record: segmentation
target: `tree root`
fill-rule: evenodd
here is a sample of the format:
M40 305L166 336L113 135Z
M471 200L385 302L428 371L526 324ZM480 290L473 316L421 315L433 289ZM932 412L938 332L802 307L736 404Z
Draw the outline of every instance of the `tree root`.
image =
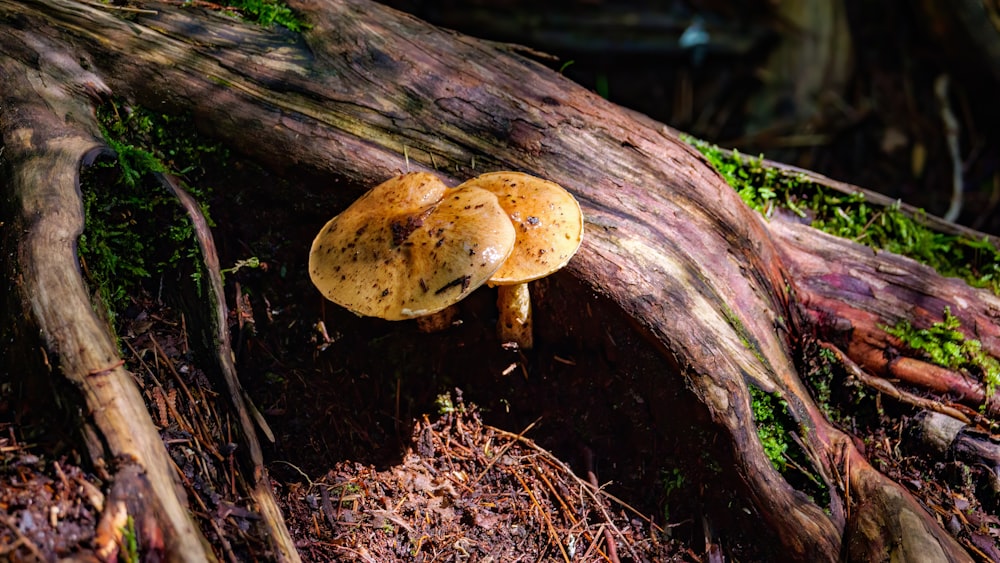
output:
M150 419L130 372L125 369L106 324L96 316L76 258L76 241L83 229L83 210L78 185L79 166L103 150L88 98L72 94L82 91L102 95L108 92L102 81L78 66L76 57L52 44L41 62L57 66L43 73L8 57L0 57L0 83L4 84L2 106L18 108L16 117L8 113L0 123L5 159L10 173L8 191L17 211L11 230L23 234L7 252L15 253L20 268L16 290L27 317L34 320L53 361L48 370L51 377L64 377L74 386L86 414L82 431L94 465L110 468L114 481L111 489L137 492L128 507L138 523L149 523L149 537L161 538L178 561L213 561L215 556L193 522L159 436ZM24 339L12 345L37 351L40 343L29 340L30 331L23 331ZM59 74L64 82L51 85L52 74Z
M819 342L821 347L834 353L839 363L845 367L852 376L862 383L873 389L904 403L909 404L917 408L933 411L952 417L967 424L971 422L970 418L962 410L937 401L918 396L910 392L900 389L886 379L871 375L863 369L842 351L832 344L825 342Z
M481 168L537 171L575 193L587 218L585 243L566 271L617 305L662 353L663 368L681 374L734 454L731 471L741 479L755 508L791 560L883 559L936 554L947 560L968 561L968 556L907 491L872 468L847 436L826 420L797 375L792 357L794 334L807 334L835 344L864 369L858 338L874 337L874 349L888 349L878 326L937 320L948 305L994 357L1000 356L999 300L904 259L866 249L778 219L765 223L691 150L658 126L570 84L562 77L477 41L457 37L363 0L289 3L307 17L312 28L297 39L208 15L166 10L157 15L137 14L128 23L74 1L0 1L4 21L30 21L31 30L0 28L0 44L10 47L0 62L3 143L13 174L16 214L18 292L62 373L79 389L92 421L88 443L95 461L123 456L146 470L169 555L202 561L210 551L192 525L152 423L106 332L93 315L73 250L83 224L75 181L80 158L101 146L90 104L113 89L141 104L193 108L200 122L234 148L276 170L344 181L344 186L372 185L405 168L426 169L443 163L457 181L475 161ZM748 383L784 398L803 430L800 440L822 479L842 486L829 514L786 482L767 459L754 428ZM220 356L228 356L219 305L201 325L211 329L207 341ZM248 442L250 483L264 487L258 445ZM327 182L313 195L326 206L346 196ZM239 414L242 433L252 437L254 413L247 407ZM948 384L959 396L974 397L975 387L954 379ZM234 377L223 385L236 406L244 399ZM263 512L272 509L263 490L257 500ZM421 146L422 161L400 149ZM232 369L219 357L220 371Z
M157 174L161 184L176 197L193 223L205 270L204 278L207 282L207 303L202 304L204 321L197 325L203 333L205 344L217 360L217 368L222 380L222 387L229 391L229 402L239 422L241 440L244 447L239 449L245 470L244 476L267 530L266 536L279 561L298 562L300 558L286 526L271 485L256 432L255 423L270 441L274 441L273 433L240 384L234 363L234 356L226 320L228 316L218 255L208 223L198 203L181 187L178 179L166 174Z

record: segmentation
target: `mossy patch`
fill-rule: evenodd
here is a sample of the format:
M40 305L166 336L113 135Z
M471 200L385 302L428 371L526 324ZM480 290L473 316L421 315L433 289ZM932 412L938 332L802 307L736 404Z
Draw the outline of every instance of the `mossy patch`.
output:
M140 562L139 552L139 538L136 529L134 519L132 515L128 515L125 526L120 529L122 535L121 544L122 549L119 554L119 561L123 561L127 563Z
M961 278L974 287L987 288L1000 296L1000 251L987 240L936 232L925 224L920 214L912 217L902 212L897 204L886 207L868 202L862 192L846 194L811 181L802 174L793 174L765 165L762 157L749 157L734 150L730 151L687 136L686 141L699 150L748 205L766 217L770 217L779 210L794 213L812 226L825 232L863 244L877 250L887 251L909 257L933 268L944 276Z
M784 418L784 403L778 398L750 384L751 403L758 436L768 458L774 467L783 472L787 467L785 456L791 439L788 431L779 419Z
M687 479L683 470L678 467L673 467L669 469L661 469L660 476L660 481L662 486L664 499L668 499L664 502L663 509L663 522L670 522L670 508L669 499L676 494L682 494L686 492L688 487Z
M308 24L286 4L278 0L231 0L226 5L226 10L233 12L246 19L265 27L276 25L284 27L295 32L299 32L309 28Z
M758 437L766 455L771 463L793 486L809 495L821 506L829 502L829 492L823 482L815 475L806 469L812 464L806 457L801 447L793 447L796 443L793 433L798 426L788 409L787 403L775 394L769 393L753 385L748 385L751 398L751 406Z
M1000 383L1000 362L983 350L982 344L979 340L967 338L961 330L961 322L947 307L944 312L944 320L922 329L915 328L909 321L903 321L893 327L884 327L885 331L899 339L908 347L919 352L932 363L956 371L964 371L978 377L985 384L987 396L992 396Z
M870 388L849 373L841 363L834 352L819 345L811 339L805 339L800 357L800 372L804 374L803 379L809 386L816 401L828 420L837 423L840 427L854 431L858 428L878 426L885 412L878 392Z
M202 212L208 217L207 202L210 190L198 183L210 162L213 167L225 162L228 154L221 145L205 140L195 132L191 118L164 115L114 102L98 108L98 117L107 145L116 152L117 159L102 159L81 173L81 186L85 216L85 229L79 240L78 251L84 271L96 291L113 326L116 314L128 306L127 297L138 287L147 282L174 283L179 272L185 272L198 278L200 271L200 256L192 224L174 197L153 177L154 173L169 172L187 180L185 187L202 205Z

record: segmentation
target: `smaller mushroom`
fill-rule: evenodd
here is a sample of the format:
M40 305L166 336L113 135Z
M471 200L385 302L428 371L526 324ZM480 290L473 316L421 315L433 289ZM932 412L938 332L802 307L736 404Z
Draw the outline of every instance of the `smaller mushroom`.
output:
M458 301L491 278L511 254L516 236L514 227L493 193L471 186L448 188L434 175L418 172L394 177L372 189L325 225L314 240L309 257L309 273L314 284L327 298L359 315L398 320L423 316L439 311Z
M530 296L527 283L553 273L566 265L579 248L583 234L583 219L579 204L573 196L558 184L522 173L512 172L495 172L481 175L462 184L458 188L479 188L493 193L515 227L516 239L512 253L497 271L488 279L487 284L498 287L498 305L500 312L498 335L504 343L513 342L523 349L533 348L533 337Z

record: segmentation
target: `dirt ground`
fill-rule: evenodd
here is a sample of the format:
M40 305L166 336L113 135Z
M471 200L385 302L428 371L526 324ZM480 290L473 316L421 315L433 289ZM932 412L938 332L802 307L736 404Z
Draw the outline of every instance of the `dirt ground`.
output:
M276 442L265 447L268 467L291 531L306 561L639 561L774 560L773 539L761 536L736 480L723 472L728 454L715 445L714 432L678 376L615 309L567 276L554 276L532 286L538 309L538 348L528 353L506 349L496 340L494 295L485 287L461 304L457 324L440 333L422 334L413 323L359 319L322 300L304 275L307 244L340 202L319 201L256 170L237 162L217 173L242 189L218 191L211 205L222 264L256 256L266 265L227 276L235 356L242 381L276 433ZM798 129L749 136L739 120L762 59L760 50L709 56L697 66L675 54L588 57L580 52L557 53L568 75L591 87L609 84L609 97L700 136L807 167L940 211L950 171L930 82L945 68L955 68L956 103L962 124L970 198L963 222L996 232L996 108L982 100L981 78L967 64L951 66L947 50L928 47L929 36L917 16L896 1L876 12L849 2L858 48L855 71L843 101L853 119L824 114L799 127L823 136L824 142L791 148L782 142ZM220 398L202 372L182 317L152 281L122 316L119 328L126 364L135 375L189 495L192 511L223 561L267 560L266 549L235 472L231 425ZM72 434L72 418L58 409L40 413L33 398L50 390L16 384L18 374L5 374L0 391L0 560L47 561L93 550L113 558L129 553L127 532L96 527L103 507L101 470L87 466ZM905 485L982 561L999 560L996 492L985 491L984 469L930 458L906 441L906 428L915 411L863 391L842 374L832 374L828 390L840 424L854 433L878 468ZM699 94L697 108L680 113L677 95L686 79ZM774 31L767 21L751 20L747 33ZM705 16L723 22L739 16L722 10ZM915 173L917 146L931 155ZM712 110L728 119L696 119Z

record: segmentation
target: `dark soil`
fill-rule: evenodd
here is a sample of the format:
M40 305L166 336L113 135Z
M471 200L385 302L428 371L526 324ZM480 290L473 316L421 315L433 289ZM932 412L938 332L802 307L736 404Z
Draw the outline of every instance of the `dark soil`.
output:
M104 496L96 479L65 459L49 461L33 453L30 444L21 444L11 424L1 424L0 429L0 464L3 468L0 476L0 560L29 561L71 556L80 545L99 541L95 536L95 528L104 504Z

